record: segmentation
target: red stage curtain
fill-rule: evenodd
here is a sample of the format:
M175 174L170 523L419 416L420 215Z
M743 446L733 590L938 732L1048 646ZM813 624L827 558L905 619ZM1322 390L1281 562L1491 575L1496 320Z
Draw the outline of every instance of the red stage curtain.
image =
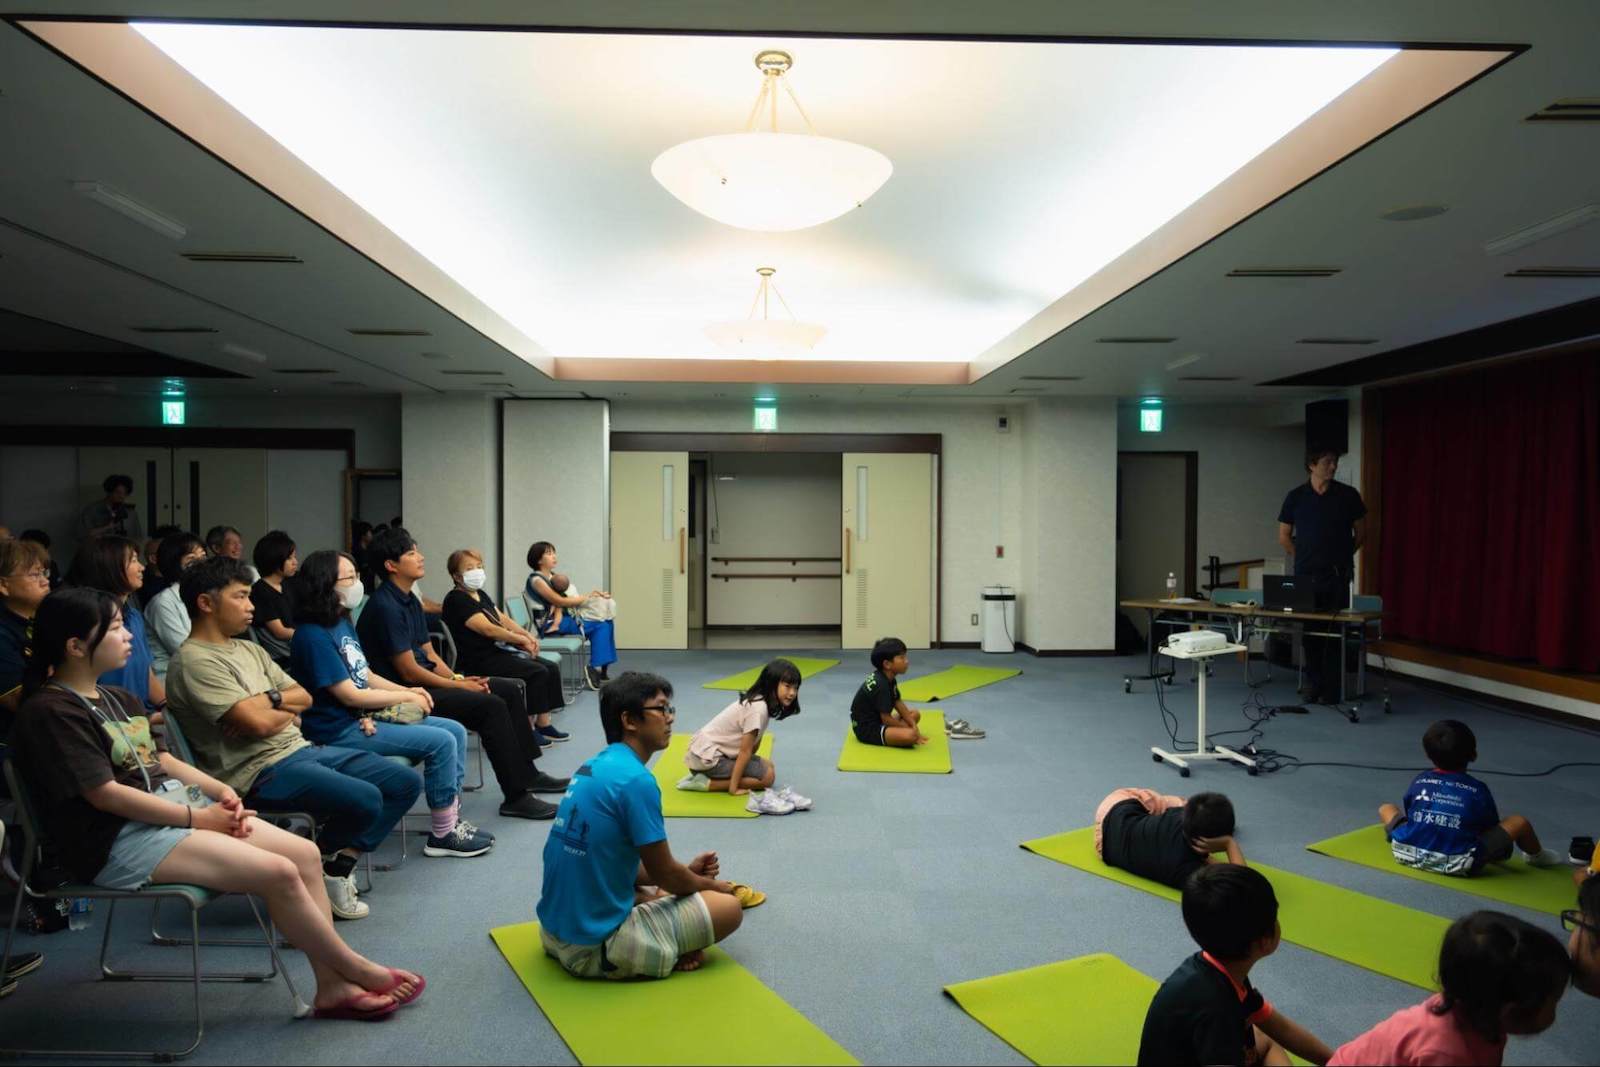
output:
M1535 662L1550 668L1600 673L1600 356L1588 354L1528 360L1383 390L1382 507L1379 578L1388 635L1454 649Z

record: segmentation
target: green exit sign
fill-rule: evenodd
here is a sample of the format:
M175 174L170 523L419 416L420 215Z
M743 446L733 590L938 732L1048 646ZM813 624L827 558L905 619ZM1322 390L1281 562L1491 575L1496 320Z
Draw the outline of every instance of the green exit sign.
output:
M753 426L754 430L764 432L773 432L777 430L777 408L775 402L764 402L758 401L754 409Z
M1147 433L1158 433L1163 431L1163 412L1161 408L1141 408L1139 412L1140 420L1140 431Z
M186 423L186 400L162 400L162 424L168 426L180 426Z

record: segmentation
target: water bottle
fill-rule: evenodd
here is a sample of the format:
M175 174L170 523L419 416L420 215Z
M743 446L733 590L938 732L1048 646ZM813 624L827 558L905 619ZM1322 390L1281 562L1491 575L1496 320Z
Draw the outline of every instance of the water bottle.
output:
M71 903L68 921L69 929L75 931L86 929L90 924L90 915L94 902L88 898L74 898Z
M1169 572L1166 578L1166 599L1171 600L1176 598L1177 582L1174 572Z

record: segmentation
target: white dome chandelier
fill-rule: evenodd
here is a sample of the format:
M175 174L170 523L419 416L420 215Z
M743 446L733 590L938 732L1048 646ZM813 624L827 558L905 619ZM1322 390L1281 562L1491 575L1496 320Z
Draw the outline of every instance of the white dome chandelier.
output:
M704 328L706 335L725 351L749 358L776 358L807 355L827 332L824 326L798 321L772 281L776 269L762 266L756 270L761 280L747 317L743 320L715 323ZM771 296L776 296L789 319L771 319L769 305ZM757 306L761 312L761 318L755 318Z
M758 231L796 231L827 222L861 205L887 181L894 168L888 158L871 148L818 134L784 75L793 65L792 57L786 52L766 49L754 58L763 76L762 86L742 132L704 137L679 144L661 153L651 165L651 174L675 197L701 214L734 227ZM777 128L780 84L804 122L806 133L784 133Z

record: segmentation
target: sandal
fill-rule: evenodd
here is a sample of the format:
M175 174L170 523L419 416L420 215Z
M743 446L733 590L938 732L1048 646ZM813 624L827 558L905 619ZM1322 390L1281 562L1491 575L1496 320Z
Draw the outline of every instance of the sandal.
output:
M400 1006L399 1000L391 996L384 1003L377 1007L366 1009L357 1006L364 997L375 995L383 996L387 994L374 994L368 991L353 994L333 1007L323 1008L315 1008L311 1016L318 1019L372 1021L378 1020L393 1014Z
M742 909L747 910L758 906L766 901L768 895L745 884L733 884L733 894L735 898L741 905Z
M394 980L392 985L387 989L378 992L392 996L398 1006L406 1006L416 1001L427 987L426 979L421 974L414 974L415 984L411 994L403 996L395 991L400 985L409 980L405 973L393 968L387 968Z

